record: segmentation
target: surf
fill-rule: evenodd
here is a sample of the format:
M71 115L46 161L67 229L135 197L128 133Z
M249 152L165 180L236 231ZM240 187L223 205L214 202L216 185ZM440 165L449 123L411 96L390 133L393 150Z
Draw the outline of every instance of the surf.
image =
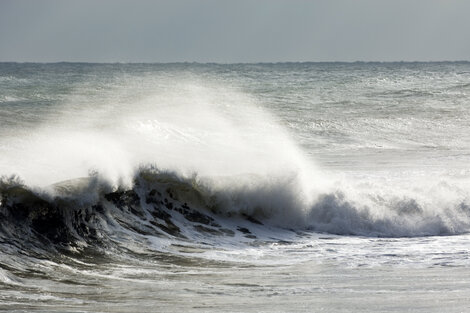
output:
M14 220L14 206L25 207L26 217L41 216L60 229L49 231L74 234L65 241L75 239L77 225L70 222L70 214L103 214L96 210L112 206L107 212L118 212L112 199L131 195L137 199L130 210L143 215L138 218L132 215L120 219L131 231L135 231L132 225L158 223L151 232L175 236L170 230L194 229L194 225L175 226L170 205L186 213L183 205L193 208L190 215L205 214L219 224L222 219L238 218L276 227L280 230L325 232L332 234L387 237L446 235L466 233L470 226L466 192L463 187L448 179L449 188L437 180L433 185L411 179L407 183L417 183L418 191L399 187L404 181L382 184L373 179L369 185L363 178L347 177L320 169L298 144L280 120L265 108L270 104L212 80L202 82L181 77L171 80L153 77L125 78L126 88L122 88L123 78L118 76L104 96L88 97L78 106L74 97L61 102L30 130L24 126L5 134L1 140L4 151L0 169L3 174L18 175L20 179L4 176L1 195L3 210ZM206 235L236 233L238 227L250 230L246 226L236 225L227 231L212 229L204 224L198 228ZM157 205L158 209L147 207L151 191L164 196ZM164 222L151 220L152 212L161 208ZM98 233L109 227L100 224L86 226ZM47 210L35 209L34 204L46 205ZM34 218L30 223L36 233ZM104 222L109 215L99 217Z

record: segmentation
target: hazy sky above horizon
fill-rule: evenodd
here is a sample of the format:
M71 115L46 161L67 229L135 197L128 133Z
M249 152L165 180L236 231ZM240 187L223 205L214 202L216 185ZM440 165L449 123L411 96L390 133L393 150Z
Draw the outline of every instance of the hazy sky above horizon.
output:
M96 62L177 62L185 61L230 63L238 62L319 61L410 61L470 60L470 1L462 0L334 0L330 1L282 0L180 0L164 1L84 0L78 1L62 0L1 0L0 5L0 61L29 61L46 62L69 61Z

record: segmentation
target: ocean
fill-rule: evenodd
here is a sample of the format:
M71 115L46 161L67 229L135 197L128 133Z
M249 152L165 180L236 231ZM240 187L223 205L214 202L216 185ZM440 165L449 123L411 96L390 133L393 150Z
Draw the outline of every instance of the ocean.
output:
M470 312L470 62L349 63L206 64L192 63L159 64L23 63L0 63L0 311L20 312Z

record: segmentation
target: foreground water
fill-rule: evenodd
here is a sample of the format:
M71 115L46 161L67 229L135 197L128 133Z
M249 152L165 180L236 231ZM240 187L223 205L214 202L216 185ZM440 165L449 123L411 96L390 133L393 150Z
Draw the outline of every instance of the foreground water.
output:
M214 65L210 64L0 64L0 192L0 309L11 311L76 312L190 311L237 312L378 312L463 312L470 309L468 233L470 226L469 172L470 148L470 63L330 63Z

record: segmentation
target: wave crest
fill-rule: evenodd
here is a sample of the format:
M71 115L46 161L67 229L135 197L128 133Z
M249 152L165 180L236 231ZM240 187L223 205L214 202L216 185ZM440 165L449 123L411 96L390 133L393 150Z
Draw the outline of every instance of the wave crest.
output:
M3 177L0 181L0 217L3 222L0 227L0 236L18 246L29 245L44 248L43 243L54 249L82 250L88 247L122 248L134 235L194 241L210 236L257 239L256 232L252 229L267 228L289 229L297 232L324 232L333 234L388 237L450 235L465 233L470 229L470 206L464 201L434 211L416 199L394 195L387 199L376 197L373 202L362 203L340 190L320 194L309 199L299 187L298 177L261 177L254 175L204 178L196 175L186 176L149 167L137 170L132 188L114 187L98 175L62 182L43 189L35 189L25 186L17 176Z

